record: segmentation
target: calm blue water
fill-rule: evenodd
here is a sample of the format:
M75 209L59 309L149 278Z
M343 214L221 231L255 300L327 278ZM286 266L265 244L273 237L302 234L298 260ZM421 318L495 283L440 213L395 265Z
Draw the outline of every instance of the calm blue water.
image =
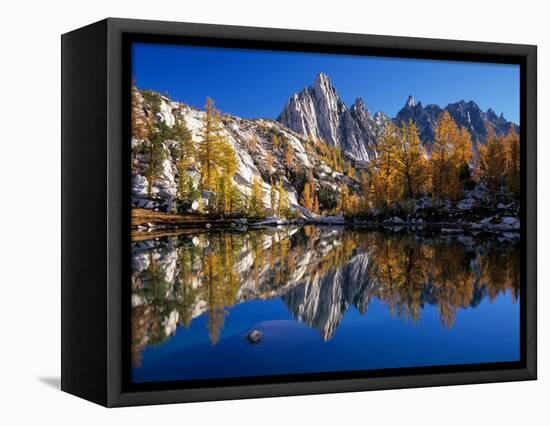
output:
M136 383L162 381L425 366L511 361L519 360L519 261L517 246L496 241L458 241L454 239L422 239L409 235L385 235L355 231L312 228L308 230L260 231L255 235L201 234L160 239L153 247L134 247L133 306L133 358L132 380ZM262 331L262 340L253 345L245 338L252 329Z

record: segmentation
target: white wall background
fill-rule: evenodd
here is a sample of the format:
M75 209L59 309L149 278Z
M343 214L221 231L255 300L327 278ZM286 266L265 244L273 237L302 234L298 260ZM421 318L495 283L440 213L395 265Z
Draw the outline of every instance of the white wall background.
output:
M121 424L252 424L271 425L352 424L460 425L475 424L542 424L549 416L550 375L548 366L549 336L548 329L550 268L547 243L549 237L550 168L546 164L550 159L547 120L550 100L546 82L550 73L548 15L544 1L472 0L451 1L398 0L373 2L345 0L317 1L284 0L268 1L220 0L196 1L139 0L39 1L18 0L1 2L0 99L0 421L4 425L43 423L94 425ZM531 382L252 400L107 410L58 391L60 345L60 34L109 16L332 31L538 44L539 51L539 218L539 381Z

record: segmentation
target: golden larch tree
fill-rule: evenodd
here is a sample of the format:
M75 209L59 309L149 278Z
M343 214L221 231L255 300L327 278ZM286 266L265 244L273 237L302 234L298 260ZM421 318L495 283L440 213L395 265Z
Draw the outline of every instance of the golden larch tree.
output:
M312 187L309 182L306 182L303 190L302 197L300 201L301 205L309 210L313 210L314 198L312 192Z
M506 163L504 145L496 136L492 127L488 127L487 131L486 144L478 144L478 172L480 179L486 183L487 187L495 199L497 192L503 183L505 175L505 167Z
M287 144L285 148L284 159L285 157L285 164L287 168L292 169L294 166L294 152L290 145L291 144Z
M426 178L426 160L421 143L418 129L415 123L411 121L408 123L403 124L398 133L397 145L394 156L394 162L398 181L401 182L402 190L402 197L410 199L418 196L423 191Z
M520 193L520 137L516 131L515 127L511 127L506 135L503 139L505 153L506 173L507 186L509 191L517 195Z
M200 163L201 179L201 185L202 189L215 190L219 172L219 165L223 158L226 139L222 134L222 128L220 112L215 109L213 99L207 98L203 120L202 127L199 134L202 140L198 147L197 156Z
M399 174L396 165L397 150L399 145L399 133L397 128L393 124L389 124L378 143L377 149L378 153L375 159L371 162L370 169L370 173L372 177L372 187L374 195L373 200L376 207L383 207L391 204L398 200L401 187L399 180Z
M453 156L458 138L459 132L456 124L450 115L447 111L443 111L439 116L435 130L435 136L431 151L430 166L430 172L432 197L437 201L447 197L456 197L460 186L458 180L457 170Z

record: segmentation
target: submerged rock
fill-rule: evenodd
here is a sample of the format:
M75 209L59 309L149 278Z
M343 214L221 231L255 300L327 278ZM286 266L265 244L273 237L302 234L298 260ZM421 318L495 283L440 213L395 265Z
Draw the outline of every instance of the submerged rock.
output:
M263 336L263 334L261 331L257 330L254 330L247 334L246 338L248 342L252 344L256 344L260 342Z

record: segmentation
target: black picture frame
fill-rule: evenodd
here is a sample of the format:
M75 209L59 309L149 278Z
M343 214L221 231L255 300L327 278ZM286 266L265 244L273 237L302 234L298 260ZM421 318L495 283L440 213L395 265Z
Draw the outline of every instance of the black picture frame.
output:
M62 40L62 242L62 390L108 407L152 404L405 388L526 380L536 380L537 354L537 244L536 155L537 125L537 46L525 45L337 33L109 18L63 35ZM179 382L142 386L129 385L129 296L130 234L129 183L130 95L129 46L132 41L142 41L265 49L344 53L350 54L520 64L521 212L521 266L520 330L521 362L485 364L310 375L299 375L189 383L184 388Z

